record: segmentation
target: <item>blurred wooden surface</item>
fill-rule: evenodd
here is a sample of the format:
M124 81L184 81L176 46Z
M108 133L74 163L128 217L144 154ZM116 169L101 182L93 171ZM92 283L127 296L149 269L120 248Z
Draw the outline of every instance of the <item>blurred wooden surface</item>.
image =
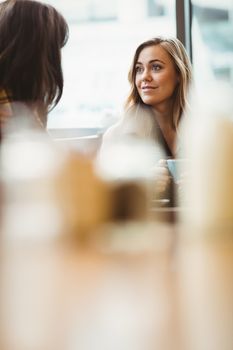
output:
M135 350L152 350L156 349L169 350L232 350L233 346L232 332L233 322L233 244L231 236L206 239L188 237L190 229L181 232L178 225L157 222L150 226L137 224L108 228L102 232L94 232L84 246L68 237L56 242L14 242L5 247L1 256L1 290L0 294L1 314L0 322L1 350L38 350L42 349L57 350L71 350L75 349L90 350L108 349Z

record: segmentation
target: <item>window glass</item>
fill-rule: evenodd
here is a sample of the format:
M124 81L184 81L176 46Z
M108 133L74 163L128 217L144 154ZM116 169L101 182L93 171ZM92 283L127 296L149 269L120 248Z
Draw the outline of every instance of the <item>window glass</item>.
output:
M128 72L136 47L143 41L158 35L170 35L175 36L176 32L175 17L175 0L78 0L53 0L47 1L61 11L68 22L70 30L70 37L68 43L62 51L63 59L64 83L64 94L59 104L50 114L47 128L70 127L106 127L114 122L119 117L129 89L127 78Z
M193 24L192 28L193 46L193 58L195 78L200 83L205 79L214 78L229 81L233 87L233 0L192 0L193 10Z

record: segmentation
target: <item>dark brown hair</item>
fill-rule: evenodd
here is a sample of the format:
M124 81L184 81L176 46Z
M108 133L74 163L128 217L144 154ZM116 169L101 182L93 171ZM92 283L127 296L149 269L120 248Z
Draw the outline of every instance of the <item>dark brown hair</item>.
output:
M65 20L57 10L51 6L43 3L31 0L7 0L0 4L0 88L6 91L10 100L23 102L29 105L36 106L38 112L44 125L46 124L48 111L52 109L60 100L63 90L63 76L61 64L61 49L65 44L68 38L68 26Z
M125 104L126 111L127 110L137 105L144 105L144 104L139 94L135 83L136 69L136 65L139 56L141 52L144 48L156 45L160 45L171 56L176 70L180 79L174 98L173 115L173 124L175 129L177 129L181 116L188 104L187 98L189 90L192 80L192 69L190 60L184 47L182 43L176 38L157 37L141 43L136 50L130 70L128 75L128 79L131 86L131 90Z

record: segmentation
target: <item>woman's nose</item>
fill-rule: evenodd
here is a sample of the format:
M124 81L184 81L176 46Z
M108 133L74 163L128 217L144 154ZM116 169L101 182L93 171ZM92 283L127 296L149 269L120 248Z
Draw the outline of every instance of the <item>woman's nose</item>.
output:
M151 81L152 79L150 72L148 69L145 69L143 72L142 76L142 80L145 81Z

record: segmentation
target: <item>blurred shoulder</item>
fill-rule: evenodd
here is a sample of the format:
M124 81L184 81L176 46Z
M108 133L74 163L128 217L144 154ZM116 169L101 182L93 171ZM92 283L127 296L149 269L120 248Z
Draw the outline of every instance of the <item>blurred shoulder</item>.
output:
M107 129L103 135L103 141L112 141L120 136L122 132L122 121L119 121Z
M118 121L118 122L114 124L106 130L102 137L101 148L100 146L99 154L100 154L107 149L110 149L108 148L112 146L111 145L115 144L121 139L122 131L121 121Z

